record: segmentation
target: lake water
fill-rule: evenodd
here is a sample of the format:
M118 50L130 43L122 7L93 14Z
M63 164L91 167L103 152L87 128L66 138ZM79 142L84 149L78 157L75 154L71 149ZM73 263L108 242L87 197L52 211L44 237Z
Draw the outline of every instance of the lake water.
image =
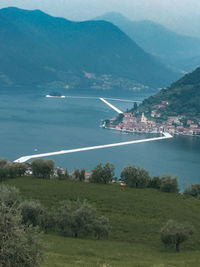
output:
M77 97L87 95L91 97L88 92L81 93L71 92L62 92L66 95L72 95L78 98L53 99L44 98L45 92L41 93L33 92L29 93L25 96L21 93L14 95L2 90L0 97L0 157L7 158L12 161L22 156L39 153L51 152L76 148L120 142L151 137L153 135L141 134L126 134L114 131L103 129L99 127L102 119L109 118L116 115L115 111L111 109L98 99L86 98L79 98ZM111 148L50 157L59 165L72 171L75 167L80 168L84 167L89 171L100 162L110 162L114 164L116 168L116 175L120 177L120 171L128 164L132 164L143 167L149 171L151 175L161 175L165 173L171 174L179 176L179 183L181 187L190 183L200 183L200 137L193 137L177 136L172 139ZM133 103L117 101L109 101L118 108L124 110L133 106ZM122 96L115 94L96 92L92 97L103 96L119 98ZM143 98L137 95L129 94L123 99L138 100Z

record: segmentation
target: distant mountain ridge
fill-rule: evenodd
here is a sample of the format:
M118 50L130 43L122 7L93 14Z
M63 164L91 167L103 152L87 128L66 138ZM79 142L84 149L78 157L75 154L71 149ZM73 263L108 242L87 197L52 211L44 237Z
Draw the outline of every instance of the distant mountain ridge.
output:
M150 21L146 20L140 21L134 21L130 20L119 13L108 13L94 19L97 20L105 20L111 22L117 26L127 34L131 38L141 47L147 52L160 58L164 62L169 65L175 68L185 71L189 71L193 70L200 65L200 38L190 37L178 34L172 31L157 23Z
M143 51L140 47L118 28L109 22L101 21L72 22L62 18L56 18L48 15L38 10L30 11L14 8L0 9L0 83L4 85L34 85L41 86L46 85L55 87L60 86L68 88L96 88L111 89L116 87L130 90L138 86L144 85L152 87L159 87L167 85L177 78L178 74L173 72L158 61L152 56Z

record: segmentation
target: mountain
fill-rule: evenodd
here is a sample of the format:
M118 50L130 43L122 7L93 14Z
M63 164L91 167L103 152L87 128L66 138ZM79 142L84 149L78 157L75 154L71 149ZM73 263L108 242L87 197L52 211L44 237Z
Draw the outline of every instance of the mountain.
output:
M16 8L6 8L0 10L0 82L4 85L28 85L47 86L55 88L59 86L67 88L100 88L104 89L119 88L125 88L130 90L136 88L160 87L167 85L177 78L177 74L166 67L155 58L147 53L118 28L111 23L104 21L73 22L62 18L58 18L50 16L38 10L29 11Z
M190 71L194 69L200 65L200 38L190 37L178 34L172 31L157 23L148 20L138 21L133 21L128 19L122 15L118 13L108 13L100 17L97 17L96 20L105 20L113 23L117 26L136 42L142 48L149 53L160 58L164 63L169 65L177 69L185 71ZM198 57L198 59L195 58Z
M154 109L156 105L161 105L163 101L169 103L164 108L158 109L162 116L168 115L167 116L171 115L175 116L179 115L183 115L190 118L200 118L200 68L197 68L196 70L186 75L166 89L162 89L159 93L145 100L140 107L140 110L145 111L150 113Z

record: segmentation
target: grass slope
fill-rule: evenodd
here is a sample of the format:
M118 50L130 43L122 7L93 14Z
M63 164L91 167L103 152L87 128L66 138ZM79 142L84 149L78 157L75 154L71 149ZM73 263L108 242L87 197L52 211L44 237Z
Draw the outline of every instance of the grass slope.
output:
M112 227L112 231L109 240L102 241L65 238L58 235L44 235L44 239L47 243L48 257L43 266L130 266L200 266L200 256L198 251L200 247L200 243L199 236L200 232L199 225L200 215L199 211L200 205L200 201L177 194L162 193L156 190L150 189L138 189L124 188L117 185L99 185L68 181L46 180L26 177L7 181L8 184L17 186L21 191L23 198L28 199L38 199L47 207L57 206L60 201L67 199L76 200L77 198L81 199L86 199L96 207L99 213L109 217ZM196 231L194 236L189 241L182 245L182 251L179 255L172 250L165 251L161 243L159 233L161 226L169 219L173 219L182 222L188 222L195 226Z

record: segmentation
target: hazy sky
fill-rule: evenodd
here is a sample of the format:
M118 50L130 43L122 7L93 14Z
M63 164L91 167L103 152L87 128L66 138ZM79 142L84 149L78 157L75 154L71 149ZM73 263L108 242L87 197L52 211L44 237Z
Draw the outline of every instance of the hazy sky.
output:
M0 0L0 8L11 6L15 6L27 9L40 9L48 13L57 16L61 16L73 20L84 20L93 18L107 12L113 12L111 11L119 12L134 20L148 19L159 22L176 31L192 35L198 35L200 38L200 0Z

